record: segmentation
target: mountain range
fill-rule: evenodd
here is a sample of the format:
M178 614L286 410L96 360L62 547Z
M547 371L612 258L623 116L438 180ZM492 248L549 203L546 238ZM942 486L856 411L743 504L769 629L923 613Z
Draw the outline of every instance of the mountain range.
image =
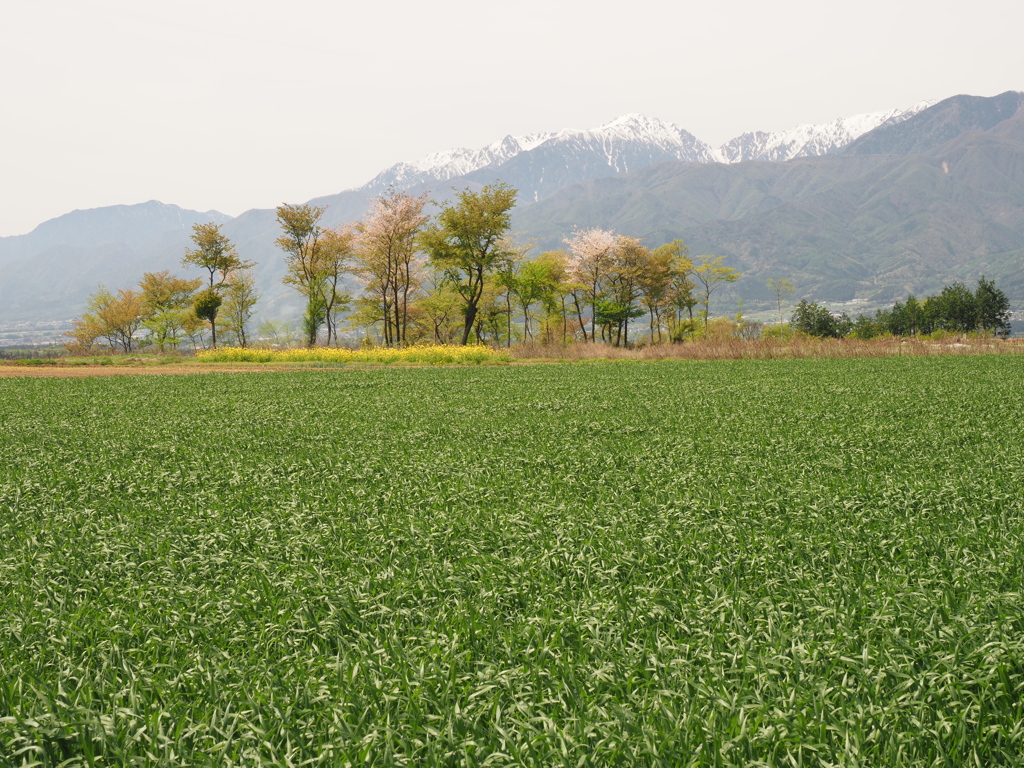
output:
M598 226L641 237L654 245L681 236L695 253L725 254L746 276L724 300L746 299L748 309L768 300L764 279L783 276L797 282L799 295L815 300L883 303L911 292L930 292L955 279L973 281L982 273L997 280L1016 306L1024 306L1024 93L1009 92L993 97L962 96L777 132L751 132L714 148L673 123L629 114L594 129L507 137L477 150L453 149L386 169L361 187L310 201L328 207L324 222L333 226L362 216L371 198L391 186L442 200L455 188L476 188L500 179L520 190L513 228L543 249L558 248L574 227ZM257 261L257 282L264 295L261 313L271 317L297 317L301 312L299 299L280 282L284 260L273 244L278 232L274 211L255 209L233 218L214 212L196 212L152 201L143 204L76 211L44 223L26 235L0 238L0 325L61 320L76 316L99 282L116 289L137 282L143 271L178 270L194 222L216 221L245 258Z

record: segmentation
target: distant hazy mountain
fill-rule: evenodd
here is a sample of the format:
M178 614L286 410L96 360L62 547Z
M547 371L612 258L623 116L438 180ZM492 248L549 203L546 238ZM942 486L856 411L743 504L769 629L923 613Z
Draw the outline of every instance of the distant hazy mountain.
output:
M134 250L145 250L154 242L171 233L182 233L187 239L193 224L213 221L220 224L232 218L216 211L196 212L153 200L148 202L134 205L120 205L84 210L76 210L43 223L27 234L9 237L0 237L0 263L30 256L55 246L68 246L74 248L86 248L116 242Z
M216 211L198 212L153 201L135 205L120 205L88 210L77 210L44 223L25 235L0 238L0 323L67 319L79 314L87 298L101 283L115 289L137 282L145 271L178 270L185 250L189 247L193 224L207 222L226 223L232 218Z

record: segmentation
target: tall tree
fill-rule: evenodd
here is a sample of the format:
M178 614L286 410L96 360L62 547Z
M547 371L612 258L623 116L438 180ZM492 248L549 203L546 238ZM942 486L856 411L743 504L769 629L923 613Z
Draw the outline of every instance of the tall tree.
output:
M742 274L733 268L721 265L726 256L700 255L696 257L698 263L693 270L693 275L702 289L700 298L700 302L703 306L704 327L706 332L710 315L710 304L711 296L717 288L725 284L735 282Z
M789 298L795 292L795 285L788 279L767 278L766 284L769 289L775 296L779 313L779 322L781 326L784 322L784 318L782 306L784 300Z
M277 220L283 232L274 242L285 253L286 273L282 281L295 287L307 300L307 307L303 322L307 346L314 346L320 329L325 319L326 308L323 296L323 276L317 253L321 232L319 222L327 207L322 206L281 204L277 209Z
M429 218L422 212L428 200L426 196L413 197L393 189L372 201L369 214L356 228L358 239L355 254L355 271L364 281L367 291L376 296L381 306L384 342L388 345L404 344L407 339L410 299L421 282L420 265L417 258L419 234Z
M596 326L596 305L602 298L603 287L614 259L616 242L614 232L595 228L574 231L573 237L563 239L570 251L571 257L569 268L570 281L583 287L582 293L584 300L591 308L591 317L590 340L596 342L595 332ZM587 338L578 297L574 296L577 313L585 342Z
M143 324L151 333L150 339L156 342L162 353L167 345L176 347L179 342L179 334L183 330L192 306L193 295L203 282L199 277L191 280L179 278L170 274L169 269L154 273L145 273L139 284L144 319Z
M983 276L979 279L975 294L975 300L978 316L978 327L1006 339L1011 331L1009 300L1003 291L995 287L994 281L988 280Z
M226 320L226 328L233 336L237 344L244 348L248 346L250 321L252 316L254 307L260 297L256 290L255 283L252 273L247 269L230 274L228 282L224 290L224 301L222 312Z
M642 294L642 283L644 275L650 267L651 252L638 238L622 235L616 236L612 262L608 274L608 298L601 304L602 312L609 326L609 342L613 331L615 346L629 344L629 321L643 315L643 310L636 306L636 301Z
M234 271L251 268L254 263L240 259L235 247L226 236L220 232L220 224L210 223L193 225L193 233L191 237L196 247L186 251L182 264L186 266L192 265L208 271L208 285L207 290L220 296L220 290L226 283L228 274ZM206 315L198 315L210 323L213 347L216 347L216 324L217 310L220 305L207 296L201 304Z
M662 342L662 311L670 306L670 293L677 263L687 249L681 240L676 240L671 243L660 245L649 254L646 265L640 276L639 283L641 304L649 313L649 330L652 343L656 337L658 342Z
M348 293L342 290L342 283L344 275L351 270L351 264L355 248L356 235L351 227L340 227L335 229L327 228L322 230L314 258L314 271L320 276L313 284L322 297L317 306L322 306L322 313L327 326L327 344L337 343L337 319L340 312L347 311L351 298Z
M931 328L960 333L966 333L976 329L978 321L978 306L974 295L961 281L944 287L938 296L927 297L923 307L926 321L930 321Z
M504 240L510 226L510 212L515 203L517 192L511 186L500 182L482 188L478 193L467 188L456 195L458 203L443 207L432 224L425 229L420 240L432 263L443 271L464 302L464 322L461 344L466 345L477 322L477 316L488 278L508 255Z
M546 312L550 312L555 307L555 297L561 283L564 279L565 267L564 255L558 252L545 252L532 261L521 263L512 283L512 291L517 298L523 314L523 340L534 338L531 322L531 310L535 304L540 303Z

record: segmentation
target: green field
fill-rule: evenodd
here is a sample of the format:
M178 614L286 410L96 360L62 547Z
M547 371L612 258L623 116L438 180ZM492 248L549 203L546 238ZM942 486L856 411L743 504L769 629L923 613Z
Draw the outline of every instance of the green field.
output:
M621 363L455 368L328 369L288 373L0 380L0 765L153 765L962 766L1024 765L1024 356L839 360Z

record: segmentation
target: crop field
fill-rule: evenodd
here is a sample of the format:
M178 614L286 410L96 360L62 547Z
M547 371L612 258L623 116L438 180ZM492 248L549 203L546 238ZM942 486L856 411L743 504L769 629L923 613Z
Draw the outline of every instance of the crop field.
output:
M993 356L354 369L178 376L0 380L0 766L498 766L1024 766L1024 356Z

